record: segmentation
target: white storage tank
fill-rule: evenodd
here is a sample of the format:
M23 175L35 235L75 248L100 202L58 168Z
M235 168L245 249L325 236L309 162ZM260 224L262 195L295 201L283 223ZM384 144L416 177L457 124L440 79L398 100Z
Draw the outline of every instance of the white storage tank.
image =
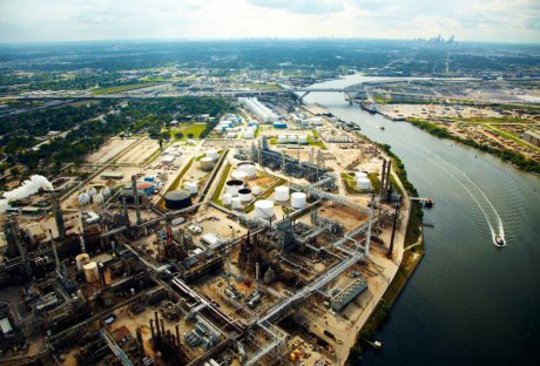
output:
M86 281L91 284L99 281L99 270L96 262L92 261L83 265L83 269Z
M89 189L87 193L90 197L93 197L97 192L97 190L93 187Z
M222 200L223 204L227 206L231 205L232 198L233 198L231 194L229 193L225 193L224 195L223 193Z
M252 178L256 176L256 166L254 163L248 162L243 162L238 164L238 169L246 173L246 175L248 178Z
M206 154L207 157L213 160L217 160L218 156L218 151L214 149L210 150L208 150Z
M192 181L191 181L184 183L184 189L188 191L191 195L196 194L198 190L198 186L196 182Z
M281 202L289 200L289 187L285 186L278 186L277 188L276 186L274 193L274 197L275 201L277 201Z
M274 213L274 204L272 201L268 200L260 200L255 202L254 207L255 205L255 213L257 217L264 219L268 219L273 217Z
M112 193L110 189L111 188L109 188L105 186L106 187L102 188L101 193L102 194L104 198L108 198L110 197Z
M238 169L231 173L231 179L235 180L244 181L248 176L246 172L242 170Z
M371 181L366 177L361 177L356 180L356 182L357 188L363 190L371 190L372 186L371 185Z
M261 187L257 186L253 186L251 189L253 194L257 196L261 194L262 192L262 191Z
M253 129L249 128L243 132L243 138L246 139L253 139L254 137L255 131Z
M200 168L205 171L210 171L214 167L215 159L209 158L211 157L206 156L206 157L201 158L200 163Z
M287 139L288 143L297 143L298 139L298 136L296 135L290 135L286 137L288 138Z
M90 256L86 253L81 253L75 257L76 262L76 266L78 271L82 271L83 270L83 266L89 262Z
M367 173L366 173L362 171L357 171L359 172L355 172L355 179L358 180L360 178L366 178L368 177Z
M231 201L231 208L234 209L240 209L241 207L241 201L239 197L233 197Z
M307 136L299 136L298 139L298 143L301 144L307 144Z
M243 188L243 182L239 180L233 180L235 179L227 181L226 186L226 193L228 193L232 195L233 196L237 196L240 189Z
M287 142L287 136L285 135L278 135L278 142L279 144L283 144Z
M240 201L244 203L247 202L251 201L252 197L252 192L251 190L247 188L244 188L239 190L239 195Z
M97 194L93 196L93 202L96 204L101 205L104 201L105 200L103 195L101 193L97 193Z
M81 205L85 205L89 203L90 201L90 196L86 193L82 193L78 196L79 204Z
M300 209L305 207L307 198L306 194L302 192L295 192L291 194L291 206L296 209Z

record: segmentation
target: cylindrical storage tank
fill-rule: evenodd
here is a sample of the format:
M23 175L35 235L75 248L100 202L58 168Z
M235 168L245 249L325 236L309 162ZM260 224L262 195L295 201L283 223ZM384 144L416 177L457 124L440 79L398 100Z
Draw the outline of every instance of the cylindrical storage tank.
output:
M231 208L234 209L240 209L241 207L241 201L239 197L233 197L231 201Z
M287 136L285 135L279 135L278 138L278 142L279 144L283 144L287 142Z
M83 269L86 281L91 284L96 282L99 281L99 270L97 264L97 263L92 261L87 263L83 265Z
M207 156L200 159L200 168L205 171L210 171L214 167L215 161L215 160Z
M371 182L368 178L364 177L361 177L356 180L356 182L357 188L363 190L369 190L372 188L371 183Z
M238 163L238 169L246 173L247 177L250 178L255 177L256 175L256 166L254 163L248 162Z
M231 173L231 179L236 180L243 181L247 178L247 174L245 171L238 169Z
M281 202L289 200L289 187L285 186L279 186L275 188L274 195L274 199Z
M207 157L213 160L217 160L218 156L218 151L214 149L210 150L208 150L206 154Z
M232 195L233 196L237 196L240 189L243 188L243 182L239 180L234 180L234 179L226 182L226 192Z
M238 193L239 193L239 197L241 202L247 202L251 201L252 197L252 192L251 190L247 188L242 188L244 189L240 189Z
M255 213L257 217L264 219L268 219L273 217L274 213L274 204L272 201L268 200L260 200L255 202L254 207L255 205Z
M254 137L254 133L255 131L251 129L246 129L243 133L243 138L248 139L253 139Z
M81 253L75 257L77 270L80 271L84 270L83 269L83 266L89 262L90 258L90 256L86 253Z
M97 192L97 190L93 187L89 189L87 193L90 197L93 197Z
M305 193L301 192L295 192L291 194L291 206L296 209L300 209L305 207L307 197Z
M307 144L307 136L299 136L298 139L298 143L301 144Z
M358 180L360 178L366 178L368 177L367 173L366 173L362 171L357 171L359 172L355 172L355 179Z
M165 195L165 199L166 201L165 205L167 209L179 210L191 206L191 195L188 191L182 190L176 190L170 192Z
M227 206L231 205L232 198L233 198L231 194L229 193L225 193L224 195L223 193L222 200L223 204Z
M191 182L186 182L184 185L184 189L190 193L192 195L196 194L198 190L198 186L196 182L190 181Z
M287 137L287 141L290 143L297 143L298 138L297 135L288 135Z
M257 196L261 194L262 193L262 189L258 186L253 186L251 189L253 194Z

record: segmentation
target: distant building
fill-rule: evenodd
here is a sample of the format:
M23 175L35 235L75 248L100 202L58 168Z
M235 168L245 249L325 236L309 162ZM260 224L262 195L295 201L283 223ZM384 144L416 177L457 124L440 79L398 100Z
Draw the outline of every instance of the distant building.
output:
M540 133L537 132L532 130L528 130L523 133L522 138L523 140L532 144L536 146L540 146Z
M263 104L256 98L249 98L243 97L238 99L241 105L247 109L263 122L266 123L271 123L279 118L272 110Z

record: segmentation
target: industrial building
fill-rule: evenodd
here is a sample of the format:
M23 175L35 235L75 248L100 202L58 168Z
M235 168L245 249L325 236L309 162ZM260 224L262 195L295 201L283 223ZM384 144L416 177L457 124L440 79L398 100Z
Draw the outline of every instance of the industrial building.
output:
M238 99L239 103L256 117L263 123L271 123L279 119L279 118L273 111L258 100L257 98L242 97Z

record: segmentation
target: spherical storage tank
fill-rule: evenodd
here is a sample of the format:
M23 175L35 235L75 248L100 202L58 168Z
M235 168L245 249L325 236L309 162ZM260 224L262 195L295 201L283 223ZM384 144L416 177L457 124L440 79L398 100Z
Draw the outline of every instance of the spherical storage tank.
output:
M226 182L226 192L232 195L233 196L237 196L240 189L243 188L243 182L240 180L234 180L234 179Z
M200 168L205 171L211 171L214 166L214 164L215 160L207 156L200 159Z
M257 217L264 219L268 219L273 217L274 213L274 204L272 201L268 200L260 200L255 202L255 213Z
M103 189L102 187L101 194L102 194L104 198L108 198L110 197L112 193L110 188L106 187L104 187Z
M167 193L165 197L166 203L165 205L167 209L172 209L177 210L185 208L191 206L191 196L189 192L184 190L175 190Z
M87 263L83 265L83 269L86 281L89 283L94 283L98 281L99 279L99 270L97 264L97 263L92 261Z
M356 182L357 188L363 190L370 190L371 188L371 182L368 178L364 177L361 177L356 180Z
M94 203L100 205L104 202L104 196L100 193L96 193L98 194L94 195L93 200Z
M79 204L81 205L85 205L89 203L90 201L90 196L86 193L81 193L78 197Z
M243 162L238 164L238 170L245 172L248 178L252 178L256 176L256 166L254 163L248 162Z
M295 192L291 194L291 206L296 209L300 209L305 207L306 203L306 199L307 197L305 193L301 192Z
M87 192L90 197L93 197L97 192L97 190L93 187L89 189L88 192Z
M184 183L184 189L190 193L191 195L196 194L198 190L198 186L196 182L191 181Z
M289 199L289 187L285 186L279 186L275 188L274 195L274 199L281 202L286 201Z
M251 190L247 188L242 188L244 189L240 189L238 193L241 202L247 202L251 201L252 197L252 192Z

